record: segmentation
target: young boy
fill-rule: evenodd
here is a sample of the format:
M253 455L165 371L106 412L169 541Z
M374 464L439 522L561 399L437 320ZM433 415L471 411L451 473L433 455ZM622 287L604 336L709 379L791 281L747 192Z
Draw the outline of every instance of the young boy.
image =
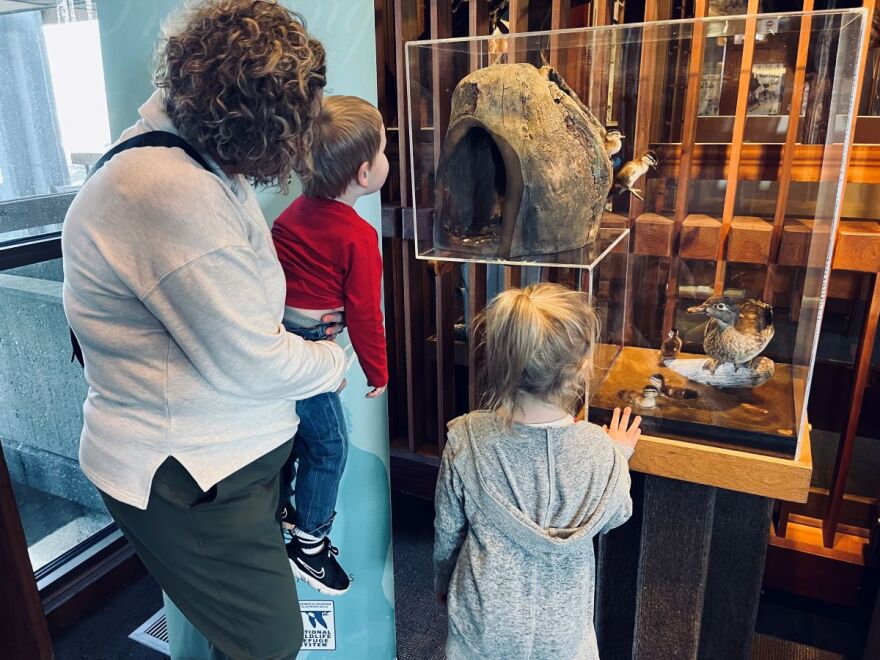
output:
M324 339L326 329L320 318L330 312L343 311L353 347L371 388L367 398L378 398L384 391L388 382L385 336L380 306L382 267L377 231L352 208L358 198L378 191L384 183L390 167L384 152L386 141L382 119L377 109L359 97L331 96L324 100L312 149L314 173L303 180L303 194L273 223L272 234L278 256L287 278L287 291L284 324L288 330L310 340ZM295 575L322 593L336 595L347 592L351 581L336 559L338 551L327 538L334 518L338 488L347 457L348 434L338 393L316 396L296 403L300 422L292 454L281 476L287 492L283 492L278 512L284 529L288 555ZM290 506L290 484L296 474L294 511Z

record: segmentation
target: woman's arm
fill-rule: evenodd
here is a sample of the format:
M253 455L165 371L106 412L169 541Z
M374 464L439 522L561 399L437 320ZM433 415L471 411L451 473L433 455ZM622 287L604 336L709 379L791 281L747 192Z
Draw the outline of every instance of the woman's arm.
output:
M261 279L258 257L249 246L229 246L212 251L186 263L164 277L142 297L142 301L161 322L201 375L219 390L257 399L285 398L297 400L336 390L342 381L346 366L344 351L332 342L307 342L283 329L274 314Z

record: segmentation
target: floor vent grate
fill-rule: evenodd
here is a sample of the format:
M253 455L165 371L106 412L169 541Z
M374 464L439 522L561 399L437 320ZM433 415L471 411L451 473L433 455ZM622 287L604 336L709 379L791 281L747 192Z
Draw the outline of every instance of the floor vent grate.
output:
M129 635L130 639L167 656L170 656L166 618L164 608L156 613Z

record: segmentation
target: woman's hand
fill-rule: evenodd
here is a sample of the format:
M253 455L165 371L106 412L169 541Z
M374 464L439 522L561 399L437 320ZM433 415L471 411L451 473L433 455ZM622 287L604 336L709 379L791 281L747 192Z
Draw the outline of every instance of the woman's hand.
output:
M623 411L622 416L620 408L615 408L610 425L611 426L603 426L603 430L614 440L630 447L635 448L641 433L640 424L642 420L642 416L636 416L630 425L631 407L626 407Z
M344 330L344 314L341 312L334 312L326 314L321 317L321 322L324 324L329 324L326 329L327 340L335 341L335 337Z
M380 397L386 390L388 386L383 386L381 387L373 388L370 392L366 394L366 398L372 399Z

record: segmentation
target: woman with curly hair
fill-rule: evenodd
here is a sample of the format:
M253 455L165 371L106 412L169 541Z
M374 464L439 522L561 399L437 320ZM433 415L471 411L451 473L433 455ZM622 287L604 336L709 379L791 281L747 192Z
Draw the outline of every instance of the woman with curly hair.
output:
M210 642L216 658L294 658L302 641L302 625L293 577L275 516L281 467L290 453L298 422L294 401L341 388L346 364L344 352L332 342L306 342L282 328L286 283L252 185L286 187L292 173L309 174L312 131L326 81L324 49L306 31L301 19L272 0L212 0L190 7L168 31L159 48L155 94L140 108L140 119L102 161L71 206L63 227L64 308L82 350L88 386L80 451L81 469L99 490L111 515L169 598ZM167 142L149 142L158 134Z

